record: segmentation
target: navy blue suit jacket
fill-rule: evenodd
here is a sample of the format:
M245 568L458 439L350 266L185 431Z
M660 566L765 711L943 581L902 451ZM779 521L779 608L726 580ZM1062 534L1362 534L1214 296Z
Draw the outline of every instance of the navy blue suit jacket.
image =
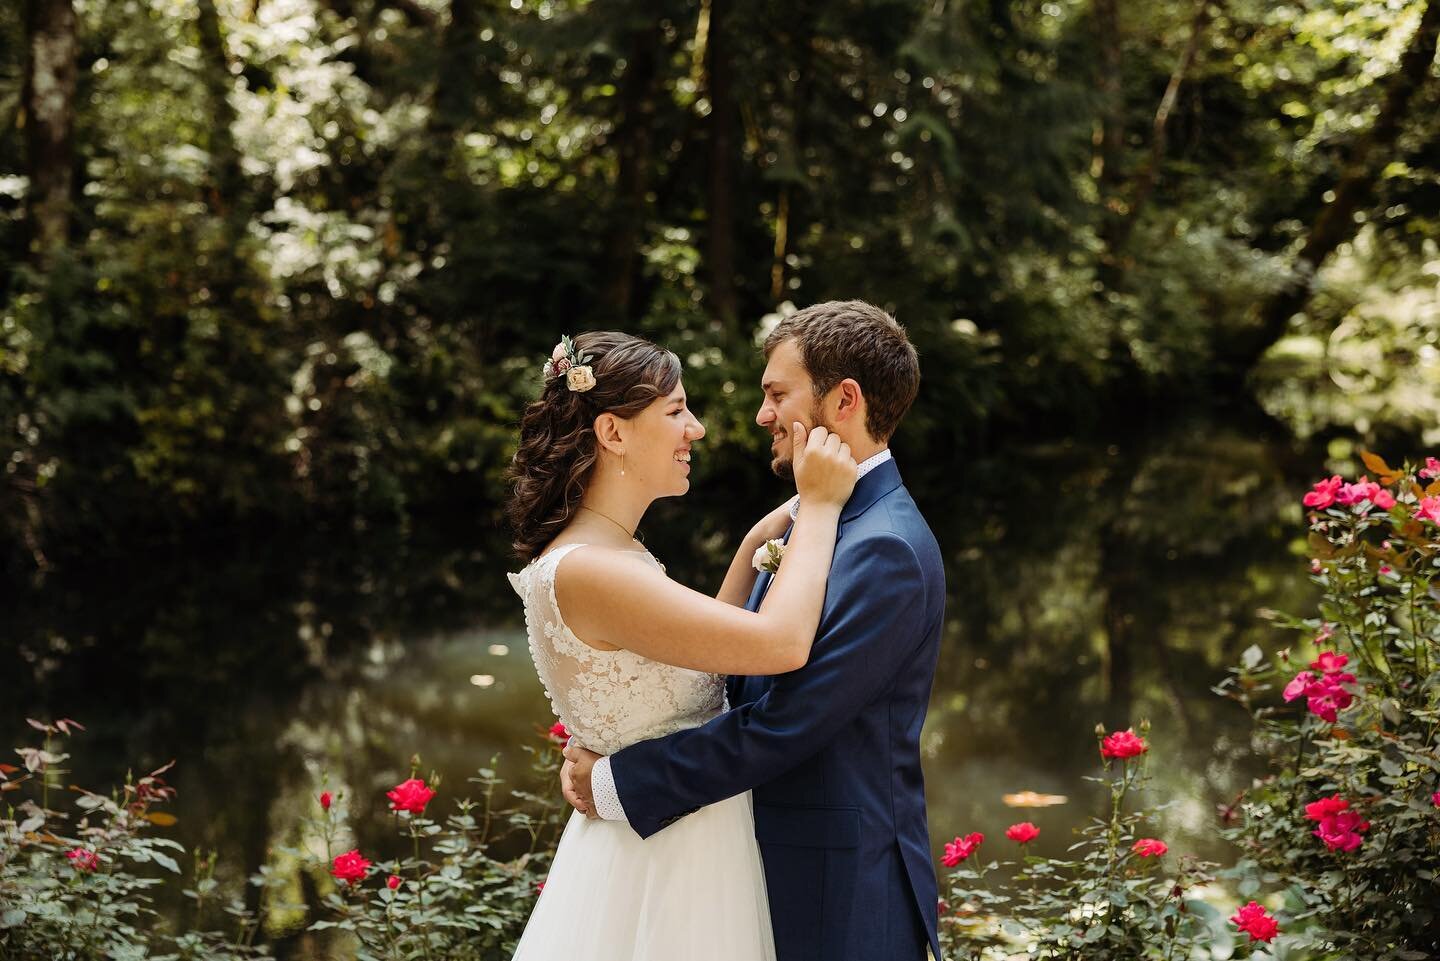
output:
M610 767L630 826L645 838L702 806L753 789L755 831L761 849L779 961L922 961L927 943L938 959L936 879L931 861L919 745L943 628L944 574L938 545L903 484L895 462L887 461L861 479L842 513L820 626L807 664L797 671L773 677L732 677L728 687L731 710L696 729L633 745L613 755ZM747 607L757 609L772 576L760 574Z

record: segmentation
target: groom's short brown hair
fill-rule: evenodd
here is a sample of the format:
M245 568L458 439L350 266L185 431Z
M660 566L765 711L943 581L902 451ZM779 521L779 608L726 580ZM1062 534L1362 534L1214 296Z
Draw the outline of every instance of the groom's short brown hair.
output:
M903 327L886 311L860 300L822 302L785 317L764 341L766 358L785 340L795 341L817 401L846 378L852 378L860 385L867 407L866 429L877 440L889 440L917 396L920 378L918 356Z

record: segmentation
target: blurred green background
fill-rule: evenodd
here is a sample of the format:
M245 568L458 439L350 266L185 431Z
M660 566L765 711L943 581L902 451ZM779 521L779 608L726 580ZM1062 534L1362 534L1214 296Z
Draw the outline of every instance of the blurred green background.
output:
M1088 811L1094 724L1155 720L1155 764L1181 845L1215 856L1213 815L1251 776L1245 719L1208 691L1247 645L1285 643L1255 612L1310 604L1298 496L1320 471L1352 469L1361 446L1412 458L1440 443L1440 0L918 2L702 0L25 0L0 6L0 584L0 718L19 733L26 713L81 719L74 779L94 785L178 756L180 837L222 851L233 882L293 835L324 770L354 793L361 840L384 845L383 792L418 750L459 793L472 769L542 731L551 720L525 654L500 507L518 412L539 389L539 366L560 334L613 327L653 337L686 360L686 386L710 433L697 450L693 494L657 507L642 526L648 544L682 581L714 587L737 536L786 493L765 468L766 437L753 423L765 326L791 306L858 296L894 311L920 349L925 381L893 448L908 484L935 527L948 563L951 620L925 741L935 839L1033 818L1056 853ZM1007 811L999 796L1022 788L1071 796L1051 810Z

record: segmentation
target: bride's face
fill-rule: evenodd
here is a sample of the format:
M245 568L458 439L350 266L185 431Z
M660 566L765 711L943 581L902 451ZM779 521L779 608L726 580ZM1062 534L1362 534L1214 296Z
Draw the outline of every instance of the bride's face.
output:
M625 468L628 475L633 473L633 481L652 491L655 497L679 496L689 492L692 444L705 436L705 428L689 409L683 384L678 384L670 395L656 400L629 422L631 438L626 444Z

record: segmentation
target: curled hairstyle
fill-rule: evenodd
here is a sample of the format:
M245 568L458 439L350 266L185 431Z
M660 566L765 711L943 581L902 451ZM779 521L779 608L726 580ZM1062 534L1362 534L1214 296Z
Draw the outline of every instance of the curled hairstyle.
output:
M531 561L569 523L580 502L600 453L593 422L600 414L608 412L625 419L636 416L658 398L668 396L680 381L681 365L677 355L643 339L617 332L588 332L572 338L577 355L589 355L596 386L586 392L569 391L564 374L547 379L540 398L526 408L521 420L519 444L508 473L511 494L506 511L513 533L513 549L522 560Z
M811 383L816 403L844 379L852 378L859 384L866 403L866 431L877 440L889 440L917 397L920 379L918 355L901 325L884 310L862 301L830 301L808 307L784 318L767 337L763 349L767 358L783 341L794 340Z

